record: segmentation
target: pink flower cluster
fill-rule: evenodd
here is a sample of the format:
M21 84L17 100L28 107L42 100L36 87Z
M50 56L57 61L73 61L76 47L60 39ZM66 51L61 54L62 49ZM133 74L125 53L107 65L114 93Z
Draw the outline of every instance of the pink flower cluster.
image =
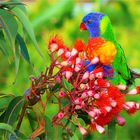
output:
M100 134L105 132L104 126L108 124L114 117L119 125L122 126L125 124L125 119L119 115L123 109L129 113L133 113L140 109L140 104L133 101L125 101L125 96L139 94L140 92L140 88L139 86L129 91L127 91L127 86L122 84L115 86L105 77L105 74L102 68L94 69L91 72L86 69L92 65L100 63L99 57L95 57L87 64L84 63L88 60L83 50L84 44L81 40L76 40L74 47L71 49L64 45L62 40L57 36L55 36L50 39L48 47L51 53L51 59L53 64L59 69L57 73L54 77L55 81L59 83L61 87L61 91L58 92L56 96L60 100L67 99L67 104L63 105L60 109L58 113L53 117L52 121L54 125L60 125L64 128L64 125L61 120L70 118L69 119L73 117L75 119L71 119L71 122L76 121L79 129L82 134L85 135L90 131L97 130ZM85 122L87 126L82 126L78 120L78 118L82 118ZM62 83L62 79L66 79L68 85L72 86L70 89ZM124 91L127 92L124 95Z

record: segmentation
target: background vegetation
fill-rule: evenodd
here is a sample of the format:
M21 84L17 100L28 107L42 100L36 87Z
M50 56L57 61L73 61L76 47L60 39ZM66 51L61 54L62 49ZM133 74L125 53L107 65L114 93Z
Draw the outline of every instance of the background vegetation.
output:
M140 34L140 1L122 0L91 0L87 1L81 0L77 1L71 0L37 0L26 3L27 13L32 24L39 47L43 53L44 59L41 58L34 47L34 45L28 35L25 35L26 44L28 49L31 61L31 66L23 59L20 60L19 69L16 81L15 80L16 75L14 63L8 61L7 57L0 52L0 92L9 94L20 95L22 96L29 85L29 75L39 75L39 73L45 69L46 65L49 65L49 58L47 52L47 42L51 35L58 34L63 38L64 42L70 46L72 46L75 39L77 38L81 38L87 41L88 36L88 32L81 32L79 28L80 23L83 16L87 13L92 11L96 11L106 13L111 19L115 34L118 41L122 46L126 55L127 60L130 67L139 71L140 67L140 46L139 42ZM124 112L123 116L125 116L126 120L126 125L123 127L117 127L117 139L120 140L122 139L127 140L136 140L140 139L140 112L137 112L134 116L129 116ZM31 134L31 128L27 128L29 122L26 119L21 128L22 132L28 135ZM95 132L95 133L88 136L84 138L89 140L93 138L103 140L101 139L106 138L106 135L101 135ZM55 105L51 104L47 111L51 111L50 115L53 115L53 108L55 111ZM140 84L140 80L137 80L136 84ZM140 97L137 97L137 102L140 98Z

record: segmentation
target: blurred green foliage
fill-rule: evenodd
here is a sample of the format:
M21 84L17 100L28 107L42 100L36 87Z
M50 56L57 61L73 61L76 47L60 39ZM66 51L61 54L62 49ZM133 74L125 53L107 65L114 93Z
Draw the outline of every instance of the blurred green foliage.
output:
M136 69L140 69L140 46L139 42L140 32L140 1L134 0L135 1L127 0L93 0L85 1L63 0L35 0L37 1L27 3L27 12L32 23L34 30L39 46L45 57L44 61L36 51L30 39L26 35L25 37L31 61L32 66L22 59L21 59L19 68L19 72L16 81L13 85L13 83L15 76L14 63L9 64L7 57L0 52L0 88L0 93L11 93L17 95L23 95L24 91L28 88L29 84L29 76L34 75L38 76L41 71L44 71L46 65L49 65L49 57L47 53L47 46L48 40L52 35L56 34L60 35L66 44L71 47L73 43L76 38L81 38L87 41L88 36L88 32L80 32L79 27L82 17L87 13L93 11L100 11L107 14L111 19L115 34L118 41L121 45L125 52L129 67ZM123 127L117 127L117 140L122 140L120 139L129 140L136 140L140 139L140 113L138 112L132 116L128 116L124 111L123 115L126 119L126 125ZM102 135L95 133L87 136L83 139L89 140L96 139L101 140L106 139L106 135ZM26 119L24 124L24 121L21 129L24 133L29 134L31 133L31 129L26 127L29 123ZM50 104L46 113L49 113L51 117L56 109L55 105ZM74 140L78 137L74 136L71 138ZM138 79L136 84L140 84ZM140 99L137 95L137 101ZM133 100L136 100L134 97ZM52 107L54 110L53 112Z

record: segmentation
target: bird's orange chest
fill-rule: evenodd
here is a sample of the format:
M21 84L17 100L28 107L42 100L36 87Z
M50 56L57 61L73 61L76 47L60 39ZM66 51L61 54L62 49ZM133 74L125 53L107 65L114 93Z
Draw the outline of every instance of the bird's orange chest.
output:
M88 40L88 44L86 45L85 50L87 57L92 59L96 54L99 49L99 48L103 47L102 46L105 42L106 41L101 38L91 38Z
M109 41L107 41L101 38L90 38L87 45L86 44L85 50L87 58L91 60L92 58L96 57L96 56L100 58L100 62L104 64L111 64L113 61L116 53L116 49L113 43Z

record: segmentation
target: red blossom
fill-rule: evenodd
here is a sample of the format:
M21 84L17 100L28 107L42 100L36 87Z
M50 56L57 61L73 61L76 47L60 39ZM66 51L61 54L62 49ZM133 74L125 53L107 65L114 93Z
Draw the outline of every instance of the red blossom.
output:
M107 65L104 65L101 61L101 55L98 56L93 50L97 50L103 44L107 42L100 38L90 38L86 45L81 39L76 40L73 49L68 48L64 45L62 41L57 35L50 40L49 45L56 43L59 47L56 49L54 46L55 51L57 50L56 55L56 59L53 61L57 62L57 66L59 65L60 71L58 75L55 75L55 79L59 82L62 88L58 95L58 99L66 98L68 101L67 105L60 108L61 111L54 116L52 120L54 125L59 124L60 120L65 118L69 118L72 116L84 119L79 112L85 113L85 121L88 117L88 122L85 127L91 131L96 129L100 134L105 132L104 126L108 124L115 117L117 121L120 126L125 125L125 120L118 115L123 109L129 113L134 113L138 110L140 110L140 104L131 101L127 102L125 100L125 96L129 95L140 94L140 85L126 93L127 86L120 83L118 86L114 85L106 78L107 76L104 69ZM73 87L71 91L62 83L60 79L62 79L65 78ZM87 130L81 126L78 122L79 129L83 135L87 134ZM109 76L113 75L114 71L110 63L110 69L108 70ZM91 65L96 65L92 71L87 71L87 67ZM86 65L83 63L88 60L90 62ZM80 57L82 52L84 55L84 57ZM68 92L66 97L65 94L65 90ZM110 60L105 60L108 62Z
M62 39L57 35L54 36L50 38L48 46L49 50L51 50L52 45L51 47L52 44L56 44L57 46L56 50L55 51L59 49L64 47L64 45Z
M80 39L78 39L75 41L74 48L79 52L81 52L85 50L85 48L86 44Z

